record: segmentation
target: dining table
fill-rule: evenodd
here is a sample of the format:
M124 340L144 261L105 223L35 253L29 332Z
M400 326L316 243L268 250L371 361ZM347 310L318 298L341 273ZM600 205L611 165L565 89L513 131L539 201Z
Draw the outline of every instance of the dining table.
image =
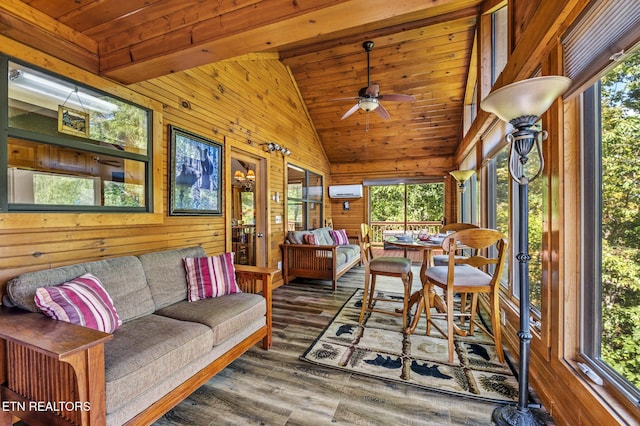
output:
M416 311L406 331L407 334L412 334L417 326L421 314L424 308L423 292L425 287L429 287L429 297L430 305L436 308L437 312L444 313L447 311L445 301L436 292L434 286L427 286L427 281L426 272L428 268L433 266L433 251L442 251L442 242L446 236L442 235L421 239L410 235L390 236L384 242L387 244L404 249L404 257L407 257L408 250L417 250L423 252L422 261L419 274L422 287L421 289L411 294L408 305L408 311L417 304ZM462 336L466 336L467 332L454 324L456 334Z

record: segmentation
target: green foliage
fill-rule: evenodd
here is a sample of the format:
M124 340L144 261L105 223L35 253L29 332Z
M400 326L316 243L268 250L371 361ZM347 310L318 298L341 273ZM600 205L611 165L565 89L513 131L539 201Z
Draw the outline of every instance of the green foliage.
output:
M602 327L601 356L604 361L637 387L640 388L640 289L640 80L640 52L616 67L603 78L601 85L602 107L602 303Z
M406 185L407 199L407 222L438 221L442 220L444 209L444 185L440 183L436 184L426 184ZM370 188L371 198L371 222L404 222L404 203L405 185L386 185L384 186L373 186Z

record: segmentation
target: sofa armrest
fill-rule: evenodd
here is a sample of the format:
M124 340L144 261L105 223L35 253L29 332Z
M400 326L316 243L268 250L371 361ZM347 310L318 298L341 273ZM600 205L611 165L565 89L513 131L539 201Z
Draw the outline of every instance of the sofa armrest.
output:
M235 265L236 276L240 289L245 292L256 293L262 293L266 303L266 313L267 335L263 341L263 349L269 349L272 345L272 283L274 275L278 272L278 269L264 267L245 265Z
M0 424L13 413L30 424L51 424L61 417L72 423L85 425L104 424L106 420L105 385L104 344L112 335L84 327L50 319L41 314L27 312L16 308L1 308L0 313L0 400L5 401L12 401L12 411L3 413L4 418L0 418ZM70 410L56 406L55 401L69 401L75 404ZM54 407L43 410L33 410L32 404L43 404L52 402Z
M105 342L113 337L113 335L62 321L53 320L41 314L28 312L17 308L1 308L0 313L0 338L24 346L48 356L59 360L63 360L78 352L83 351L91 347Z

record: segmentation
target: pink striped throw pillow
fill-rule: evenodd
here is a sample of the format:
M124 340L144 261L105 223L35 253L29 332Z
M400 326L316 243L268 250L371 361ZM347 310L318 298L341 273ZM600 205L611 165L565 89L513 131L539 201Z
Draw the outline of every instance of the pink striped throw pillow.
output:
M333 230L331 231L333 240L336 245L344 245L349 244L349 240L345 229L340 229L342 230Z
M99 279L91 274L84 274L68 282L55 286L37 288L34 301L45 315L53 319L63 321L108 333L113 333L122 323L116 311L111 298L104 288Z
M188 300L192 302L203 299L222 296L228 294L239 293L241 292L238 286L235 275L235 268L233 262L233 253L226 253L216 256L196 258L185 258L184 261L186 271L188 286Z

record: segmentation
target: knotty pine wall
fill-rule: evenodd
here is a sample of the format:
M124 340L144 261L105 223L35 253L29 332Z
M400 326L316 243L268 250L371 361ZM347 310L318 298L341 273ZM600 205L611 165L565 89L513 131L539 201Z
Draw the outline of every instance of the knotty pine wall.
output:
M231 150L242 150L266 161L268 178L267 214L268 264L275 267L281 258L279 245L284 239L285 170L287 162L312 170L323 175L329 185L329 164L288 70L272 55L253 55L214 64L125 87L79 69L0 35L0 52L132 101L153 110L154 130L153 140L154 170L154 213L141 214L33 213L0 213L0 294L8 280L23 272L56 267L79 262L201 244L210 255L230 249L229 184L229 161ZM168 139L167 130L169 123L225 144L225 213L219 217L167 216ZM285 158L279 153L269 154L261 144L272 141L288 147L293 154ZM281 202L271 201L271 194L281 192ZM283 219L279 225L274 222L279 214Z

